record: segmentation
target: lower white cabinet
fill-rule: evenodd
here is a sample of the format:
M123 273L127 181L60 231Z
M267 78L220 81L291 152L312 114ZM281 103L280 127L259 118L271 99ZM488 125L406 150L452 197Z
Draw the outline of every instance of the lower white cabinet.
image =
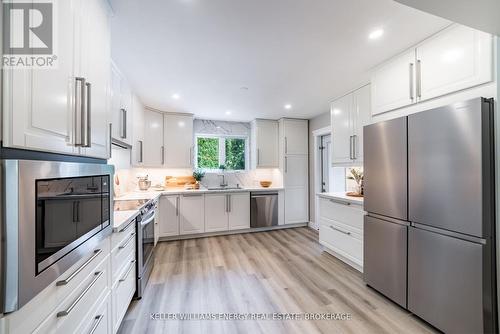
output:
M319 197L319 217L320 221L319 240L327 251L358 270L363 272L363 226L364 212L361 204L356 204L343 200L333 198Z
M179 235L180 211L180 195L172 195L170 196L161 196L159 203L159 237L166 237Z
M81 333L104 334L112 333L111 322L112 309L111 304L111 299L110 294L111 293L107 292L104 298L96 308L96 309L88 313L85 319L77 332Z
M127 260L116 281L114 284L112 291L112 305L113 315L112 319L113 325L113 333L117 332L124 317L130 303L136 290L136 279L135 274L136 270L135 255L135 251Z
M182 195L180 198L180 234L196 234L205 232L204 219L205 221L204 204L204 194L191 194L189 195Z
M229 202L229 225L229 230L233 230L250 228L250 195L249 191L244 193L236 193L228 195L229 197L228 204Z
M308 183L308 155L286 155L284 163L285 205L285 224L300 223L304 223L309 221L308 198L309 194Z
M250 198L249 192L243 192L241 193L211 194L205 195L205 232L213 232L250 228Z

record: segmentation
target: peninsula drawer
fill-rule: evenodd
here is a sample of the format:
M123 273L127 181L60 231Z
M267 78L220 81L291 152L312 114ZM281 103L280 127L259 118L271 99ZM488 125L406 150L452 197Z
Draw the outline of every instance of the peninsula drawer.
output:
M349 203L345 201L333 199L320 198L319 203L320 217L339 222L348 225L363 231L363 222L364 212L362 206L354 204Z
M113 250L121 244L128 238L129 238L131 234L136 232L136 219L134 218L130 223L125 225L118 231L111 234L111 249Z
M113 284L115 282L118 276L123 269L128 263L128 258L131 257L136 258L136 241L135 228L132 233L129 233L128 237L123 240L118 246L114 248L111 254L112 280Z

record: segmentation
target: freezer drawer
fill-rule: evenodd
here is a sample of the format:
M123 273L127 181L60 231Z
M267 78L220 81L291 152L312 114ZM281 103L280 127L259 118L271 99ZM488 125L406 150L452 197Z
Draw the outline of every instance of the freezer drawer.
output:
M364 228L364 279L367 284L398 304L405 308L407 307L407 234L408 227L400 224L389 222L365 215Z
M366 211L401 220L407 220L407 118L404 117L370 125L364 127L364 190L365 194L364 209Z
M408 277L408 307L410 311L446 333L484 333L483 317L483 245L416 228L410 226L409 232Z

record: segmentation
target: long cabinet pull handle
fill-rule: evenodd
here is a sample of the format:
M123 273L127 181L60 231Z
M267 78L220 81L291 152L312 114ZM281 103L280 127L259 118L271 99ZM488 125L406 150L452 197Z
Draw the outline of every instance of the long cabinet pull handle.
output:
M176 197L176 216L179 216L179 207L180 197Z
M260 149L257 149L257 166L260 166Z
M338 200L330 199L330 202L338 204L347 205L345 206L350 206L351 204L350 202L342 201Z
M102 275L104 271L100 271L95 273L95 277L94 278L91 282L85 289L73 302L66 310L58 312L56 316L59 318L59 317L63 317L69 315L71 312L77 305L80 301L86 294L95 284Z
M97 257L102 253L102 249L96 249L95 251L94 249L94 254L69 276L66 279L62 280L56 282L56 286L61 286L66 285L73 279L87 266Z
M417 97L420 98L421 98L421 88L422 90L421 83L421 60L417 60L417 74L416 72L417 80Z
M231 212L232 211L231 196L232 195L228 195L228 212Z
M76 146L83 146L83 125L85 122L85 113L86 107L85 90L86 92L85 78L81 77L76 77L75 80L75 130L74 139L75 137L74 144ZM79 99L76 98L79 96Z
M357 158L357 146L356 148L357 140L357 135L353 135L352 138L353 143L352 146L353 156L353 160L356 160Z
M411 100L413 101L414 99L414 63L410 63L409 66L409 95Z
M87 82L85 82L86 94L86 103L85 124L83 133L83 137L82 141L83 141L82 147L91 147L91 103L92 87L91 83Z
M112 123L109 123L109 158L111 158L112 154Z
M352 160L353 160L352 149L352 134L349 138L349 159Z
M164 165L165 161L165 151L164 146L161 146L161 164Z
M104 318L104 315L99 315L95 317L94 323L90 331L89 330L89 334L94 334L103 318Z
M143 163L143 141L141 140L138 141L139 145L139 161L137 162L142 163Z
M124 139L127 137L127 110L123 108L121 110L122 119L121 126L120 137Z
M136 260L132 260L129 266L129 268L126 272L123 277L119 279L119 282L121 282L125 281L130 273L134 267L134 265L136 262Z
M351 232L342 230L330 225L329 227L334 230L342 233L347 235L351 235Z
M119 249L123 249L126 248L126 247L131 241L135 235L135 232L133 232L123 244L118 247Z
M118 233L122 233L123 232L127 229L129 229L127 228L133 224L131 223L135 223L135 219L133 219L133 220L128 223L128 224L118 231Z

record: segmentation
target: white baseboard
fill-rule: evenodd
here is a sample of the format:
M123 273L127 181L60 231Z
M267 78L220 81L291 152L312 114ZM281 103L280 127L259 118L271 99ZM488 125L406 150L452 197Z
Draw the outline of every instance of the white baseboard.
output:
M308 228L309 227L311 228L319 231L319 224L316 223L312 221L311 220L308 224Z

